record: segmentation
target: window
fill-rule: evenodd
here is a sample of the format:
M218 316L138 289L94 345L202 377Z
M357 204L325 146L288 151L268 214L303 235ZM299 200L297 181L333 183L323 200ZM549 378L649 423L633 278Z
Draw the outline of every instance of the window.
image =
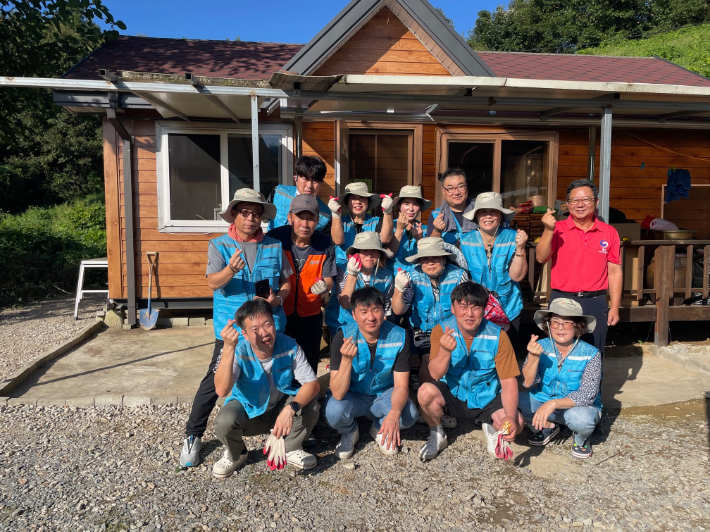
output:
M253 178L251 131L248 127L229 127L222 124L205 124L188 127L182 124L159 122L156 127L157 153L159 230L166 232L226 232L227 225L218 214L229 202L238 188L257 188L267 199L278 184L290 183L292 171L292 143L290 127L284 125L260 124L259 145L259 182L255 184Z
M461 167L466 174L470 197L474 198L482 192L491 191L501 192L505 206L516 206L532 195L545 195L549 206L553 206L556 198L557 133L552 132L529 133L492 131L488 133L471 130L439 130L437 134L442 165L437 169L440 173L451 167ZM437 205L442 201L440 187L436 187Z
M351 130L350 137L349 182L367 182L370 191L378 194L397 193L401 187L407 185L409 180L411 135L407 132L393 132L389 131L375 132L357 132Z

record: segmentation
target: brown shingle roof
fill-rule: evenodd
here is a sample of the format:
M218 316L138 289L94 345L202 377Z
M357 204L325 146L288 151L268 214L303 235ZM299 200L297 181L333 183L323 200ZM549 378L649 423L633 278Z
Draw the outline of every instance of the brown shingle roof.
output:
M618 57L558 54L546 54L503 52L477 52L483 61L500 77L546 80L553 80L663 84L698 86L710 87L710 80L662 59L650 57Z
M228 41L197 40L120 36L117 40L105 44L67 72L63 77L73 79L98 79L97 70L102 67L114 72L121 70L181 75L188 71L201 76L263 80L267 80L301 49L302 45L292 44Z

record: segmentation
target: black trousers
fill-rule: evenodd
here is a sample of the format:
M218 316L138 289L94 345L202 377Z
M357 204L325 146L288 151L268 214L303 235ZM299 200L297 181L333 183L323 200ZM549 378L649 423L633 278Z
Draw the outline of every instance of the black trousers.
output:
M218 399L215 389L214 380L214 374L224 343L222 339L216 339L212 358L207 373L199 385L198 390L194 398L191 411L186 428L186 436L194 435L201 438L206 430L209 417Z
M594 345L600 352L603 356L607 336L608 328L607 320L609 310L605 293L596 297L584 298L568 295L552 289L550 296L550 302L560 298L564 298L571 299L579 303L582 308L583 314L596 317L596 325L593 333L588 333L582 336L581 340Z
M307 360L313 370L317 375L317 370L320 359L321 342L323 331L323 315L320 311L317 315L305 317L300 316L294 311L291 315L287 316L287 321L285 330L285 334L294 339L303 350Z

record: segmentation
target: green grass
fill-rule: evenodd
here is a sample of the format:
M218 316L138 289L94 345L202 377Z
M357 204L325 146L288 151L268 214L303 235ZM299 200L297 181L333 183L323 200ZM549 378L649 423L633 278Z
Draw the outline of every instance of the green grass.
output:
M577 53L591 55L626 56L646 57L657 56L677 64L706 77L710 77L710 23L701 26L689 27L666 33L659 33L640 40L627 40L621 39L604 44L598 47L583 50Z
M102 196L94 195L74 202L45 208L33 207L20 214L14 215L0 212L0 256L2 260L2 274L0 278L0 305L19 304L42 299L59 292L56 287L72 293L76 290L79 264L81 260L106 256L105 208Z

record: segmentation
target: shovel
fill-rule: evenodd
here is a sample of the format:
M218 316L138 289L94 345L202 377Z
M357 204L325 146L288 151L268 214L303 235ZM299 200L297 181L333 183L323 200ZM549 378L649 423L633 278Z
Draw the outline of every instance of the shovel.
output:
M155 328L159 314L159 310L151 308L152 286L152 279L154 266L157 259L157 252L147 252L146 255L149 265L149 287L148 304L147 309L140 310L139 315L139 320L141 328L148 330Z

